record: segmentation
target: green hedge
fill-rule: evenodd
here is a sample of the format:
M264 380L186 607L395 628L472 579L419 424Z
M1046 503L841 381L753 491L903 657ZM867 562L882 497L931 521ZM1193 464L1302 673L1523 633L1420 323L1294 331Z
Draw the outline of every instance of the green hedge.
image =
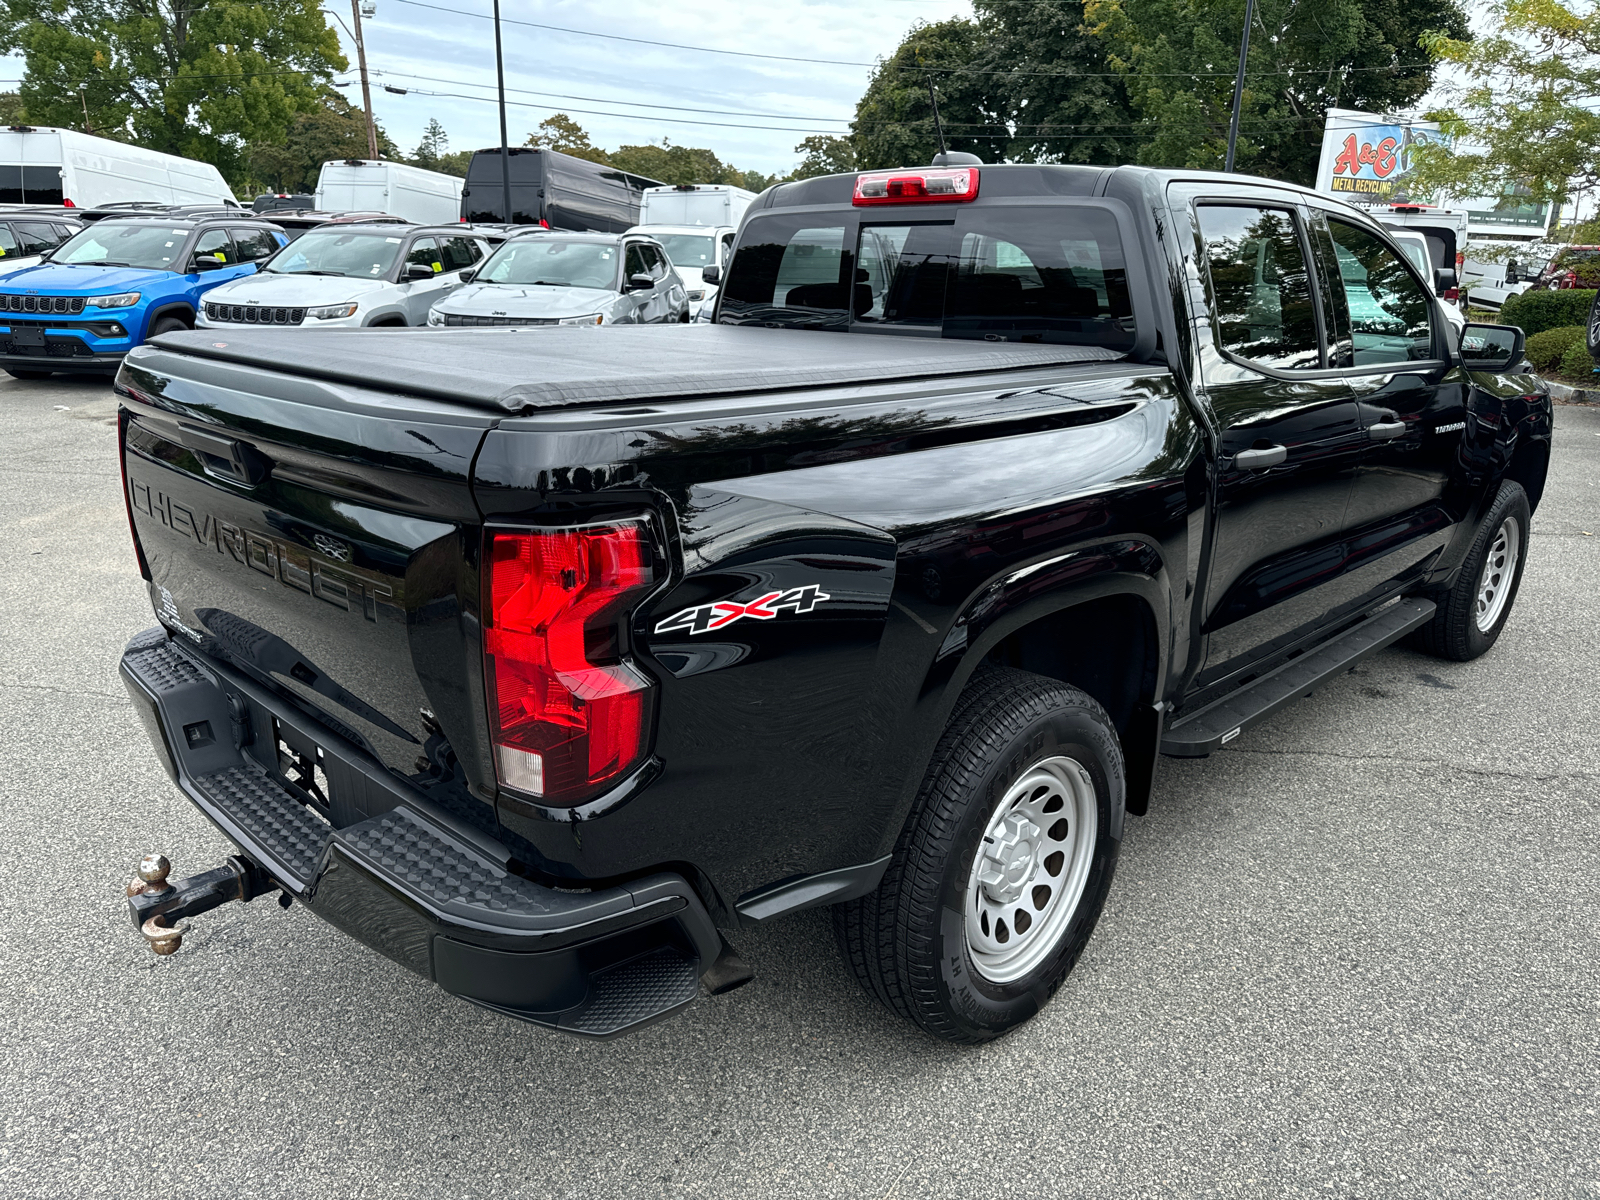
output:
M1586 346L1586 331L1583 325L1566 325L1534 334L1527 338L1526 349L1527 358L1538 371L1549 371L1557 367L1573 345Z
M1540 290L1530 291L1508 298L1500 311L1500 323L1520 326L1528 336L1565 326L1574 325L1586 326L1596 291L1591 289L1570 289L1566 290Z
M1594 374L1595 364L1591 358L1585 340L1581 338L1566 351L1559 364L1559 373L1573 381L1592 387L1596 378Z

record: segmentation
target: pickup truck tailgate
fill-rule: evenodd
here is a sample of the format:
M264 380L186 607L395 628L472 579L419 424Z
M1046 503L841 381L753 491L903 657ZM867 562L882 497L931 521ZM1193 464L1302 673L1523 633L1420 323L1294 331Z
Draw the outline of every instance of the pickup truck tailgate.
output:
M144 354L120 375L122 456L133 528L149 577L153 603L164 626L199 650L271 687L402 775L413 776L431 735L442 730L473 777L475 742L485 739L477 635L463 626L463 599L476 595L478 515L470 494L470 464L493 417L422 400L404 403L362 389L286 377L259 369L158 352Z

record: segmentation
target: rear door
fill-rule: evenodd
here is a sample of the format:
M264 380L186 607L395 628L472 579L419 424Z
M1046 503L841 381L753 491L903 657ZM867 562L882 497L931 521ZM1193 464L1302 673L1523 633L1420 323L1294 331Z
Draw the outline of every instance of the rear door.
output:
M1445 488L1460 447L1469 383L1465 372L1451 362L1450 328L1424 279L1380 231L1352 215L1330 210L1313 215L1313 234L1331 294L1335 320L1350 331L1345 374L1357 401L1365 442L1352 485L1349 513L1352 567L1377 592L1418 569L1443 545L1450 525L1465 514L1448 510Z
M1355 399L1331 357L1337 352L1313 275L1304 212L1288 193L1281 201L1262 199L1260 188L1231 195L1191 187L1187 195L1194 232L1193 265L1206 292L1206 308L1195 334L1201 353L1204 388L1220 430L1213 548L1201 613L1209 647L1198 684L1217 682L1318 629L1348 597L1340 579L1349 495L1364 445Z

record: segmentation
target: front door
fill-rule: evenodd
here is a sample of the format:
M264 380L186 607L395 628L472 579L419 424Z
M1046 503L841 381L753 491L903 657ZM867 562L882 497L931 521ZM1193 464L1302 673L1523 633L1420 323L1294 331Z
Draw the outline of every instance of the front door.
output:
M1466 513L1446 514L1444 490L1460 447L1469 384L1464 371L1452 365L1445 341L1448 328L1430 291L1399 252L1375 231L1331 212L1313 228L1324 272L1330 279L1336 320L1349 328L1349 379L1368 441L1352 486L1350 516L1355 550L1374 560L1366 570L1377 588L1416 565L1443 544L1446 526Z
M1281 206L1220 198L1198 200L1192 211L1198 234L1199 271L1207 285L1208 328L1197 328L1204 385L1220 431L1213 549L1202 609L1208 651L1198 684L1214 683L1314 630L1337 604L1337 589L1328 586L1339 569L1351 485L1365 445L1355 399L1341 373L1330 365L1322 305L1315 293L1301 209L1289 199Z
M408 325L423 325L432 306L447 293L452 280L445 276L442 251L435 237L421 237L412 242L406 254L403 268L415 265L425 266L433 272L433 277L407 282L402 278L400 289L404 297L403 304Z

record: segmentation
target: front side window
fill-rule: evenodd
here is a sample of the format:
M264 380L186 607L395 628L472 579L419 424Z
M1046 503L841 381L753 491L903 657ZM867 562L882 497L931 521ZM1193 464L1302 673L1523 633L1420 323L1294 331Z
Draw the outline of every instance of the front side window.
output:
M614 243L585 242L550 239L535 236L508 241L495 251L477 276L477 281L521 285L537 285L615 290L618 286L617 267L622 252Z
M40 254L60 243L53 228L49 223L35 222L18 222L15 227L23 245L25 254Z
M1432 359L1431 303L1423 288L1397 255L1370 232L1334 219L1328 222L1343 293L1348 307L1355 367Z
M649 272L654 279L661 280L667 278L671 268L665 255L659 248L648 245L644 247L649 265Z
M222 229L215 229L202 232L197 240L194 252L195 257L208 256L219 257L223 263L231 265L239 261L237 252L227 231Z
M1197 209L1212 284L1219 342L1226 351L1253 362L1283 370L1317 369L1322 365L1311 287L1311 277L1293 215L1285 210L1248 206L1206 204Z
M108 265L160 270L178 268L177 260L189 236L189 230L146 224L121 224L110 221L102 221L80 232L66 242L53 257L53 262L77 265Z
M309 231L276 253L261 269L269 273L320 275L375 279L387 277L401 251L403 237L370 232L340 232L335 229Z
M407 265L422 265L437 273L443 271L442 253L435 238L419 238L412 243L405 260Z
M817 217L778 216L761 218L748 224L723 289L720 318L724 323L754 323L809 328L840 329L847 328L850 314L842 281L846 227L842 224L815 224Z
M646 275L650 274L643 249L640 243L635 242L626 244L625 253L625 278L629 280L638 275Z

